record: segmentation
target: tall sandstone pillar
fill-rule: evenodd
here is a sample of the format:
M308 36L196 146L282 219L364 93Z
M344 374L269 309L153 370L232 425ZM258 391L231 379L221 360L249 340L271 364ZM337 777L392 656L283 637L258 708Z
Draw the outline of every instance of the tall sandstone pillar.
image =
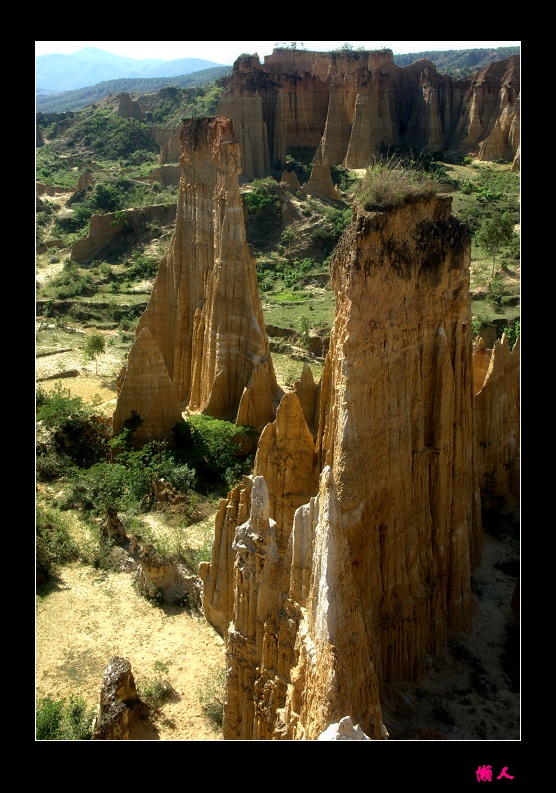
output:
M482 537L476 444L474 435L472 337L469 285L470 248L467 233L452 215L450 197L431 197L389 212L358 212L337 247L331 265L333 287L337 297L336 314L322 380L318 444L322 467L330 465L339 503L338 516L347 539L366 632L377 643L379 676L384 680L418 679L424 672L427 659L445 644L448 629L463 630L471 628L471 569L479 562Z
M182 410L200 411L219 419L236 420L241 400L249 403L249 419L260 430L273 419L280 392L277 384L265 331L261 300L258 292L255 263L247 244L238 176L241 170L240 148L229 119L217 117L183 121L180 133L182 152L180 160L182 171L175 230L167 252L161 262L148 304L137 325L136 340L146 327L162 357ZM153 412L146 403L147 396L135 388L136 401L125 408L143 416L148 412L154 418ZM126 380L133 380L133 356L129 356ZM142 425L143 433L148 436L149 428ZM122 421L129 417L121 414Z

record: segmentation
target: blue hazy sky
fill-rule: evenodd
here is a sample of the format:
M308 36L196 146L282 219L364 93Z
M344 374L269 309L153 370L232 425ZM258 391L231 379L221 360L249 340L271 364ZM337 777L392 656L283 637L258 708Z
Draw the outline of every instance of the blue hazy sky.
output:
M50 54L72 54L86 47L93 47L113 54L142 60L149 59L173 60L183 58L198 58L224 65L231 65L243 53L253 54L257 53L261 59L270 54L277 45L290 45L291 42L257 41L35 41L35 57ZM348 43L355 49L375 50L389 47L395 54L417 53L434 50L439 51L483 48L493 48L522 45L520 41L379 41L313 41L297 42L298 48L314 51L327 51L337 49Z

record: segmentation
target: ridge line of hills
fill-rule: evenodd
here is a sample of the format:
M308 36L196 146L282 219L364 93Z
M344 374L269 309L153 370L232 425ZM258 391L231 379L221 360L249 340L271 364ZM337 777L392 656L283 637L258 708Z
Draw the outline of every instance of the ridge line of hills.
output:
M39 66L44 58L68 58L69 56L48 56L36 57L36 112L50 113L55 112L77 111L88 105L99 101L111 93L149 93L168 86L179 88L194 88L224 77L231 74L232 65L217 65L202 69L193 70L185 65L189 62L206 63L197 59L181 59L165 62L157 66L158 72L163 68L170 71L181 68L181 73L146 77L133 76L95 82L94 84L69 90L56 91L40 84L40 79L47 82L44 76L39 79ZM520 53L520 47L505 47L501 48L437 51L432 51L394 55L394 63L402 68L418 60L424 58L432 62L439 72L458 78L464 77L492 63ZM92 70L91 63L87 61L87 69ZM105 55L110 55L100 50L94 51ZM132 63L134 59L123 59Z

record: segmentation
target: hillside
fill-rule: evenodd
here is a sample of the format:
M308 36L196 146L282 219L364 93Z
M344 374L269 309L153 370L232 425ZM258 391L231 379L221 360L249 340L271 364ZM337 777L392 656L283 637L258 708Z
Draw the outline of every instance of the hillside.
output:
M394 56L394 62L403 68L420 59L425 59L431 61L440 73L444 73L458 78L467 76L491 63L497 62L505 59L512 55L520 55L520 47L504 47L500 48L439 51L428 51L404 54Z
M70 111L76 111L100 101L109 95L123 93L144 94L154 92L168 86L183 89L190 89L205 85L230 74L232 67L218 66L199 70L192 73L169 77L131 78L122 78L104 81L90 86L67 91L53 93L37 89L36 100L36 113L60 113Z

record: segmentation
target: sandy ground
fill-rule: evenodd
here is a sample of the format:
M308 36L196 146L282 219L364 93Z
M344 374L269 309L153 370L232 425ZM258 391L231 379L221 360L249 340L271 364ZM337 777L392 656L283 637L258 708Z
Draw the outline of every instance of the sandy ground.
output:
M132 736L132 740L222 740L221 733L204 714L201 697L208 683L225 664L223 640L203 618L176 607L159 607L141 596L133 586L133 573L100 571L80 564L63 567L54 591L36 602L36 697L68 698L71 694L83 696L91 707L98 705L104 670L112 657L121 656L130 662L136 685L147 685L158 677L154 664L158 661L168 666L167 678L175 692L155 721L140 722Z

